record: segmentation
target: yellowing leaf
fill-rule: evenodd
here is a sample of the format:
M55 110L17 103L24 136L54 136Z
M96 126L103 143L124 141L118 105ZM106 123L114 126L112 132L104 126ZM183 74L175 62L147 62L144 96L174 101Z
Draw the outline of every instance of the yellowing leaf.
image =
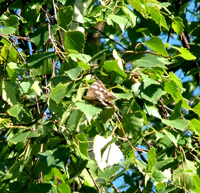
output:
M196 58L190 51L183 47L182 46L179 50L180 54L178 55L187 60L195 60Z
M176 18L173 18L172 25L172 27L177 34L180 35L182 34L184 25L183 22L182 18L178 17L174 17Z

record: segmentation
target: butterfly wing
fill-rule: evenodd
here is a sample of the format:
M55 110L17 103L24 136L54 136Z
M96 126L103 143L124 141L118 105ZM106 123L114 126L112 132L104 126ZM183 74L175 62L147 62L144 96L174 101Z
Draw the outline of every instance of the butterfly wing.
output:
M104 85L100 80L98 80L94 82L90 87L85 98L88 100L92 101L93 102L98 105L109 106L111 106L115 108L113 103L109 100L112 100L116 98L113 94L108 91Z

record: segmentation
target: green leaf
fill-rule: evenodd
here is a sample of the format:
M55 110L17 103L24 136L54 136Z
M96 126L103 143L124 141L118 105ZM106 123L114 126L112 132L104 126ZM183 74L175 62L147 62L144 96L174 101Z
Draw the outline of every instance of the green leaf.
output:
M58 168L62 168L66 173L66 165L68 162L69 157L70 155L70 151L67 147L61 146L58 147L58 148L51 150L46 151L42 153L39 153L38 155L42 162L46 163L48 167L49 166L54 166Z
M52 83L53 86L55 86L59 84L60 83L65 83L69 81L69 77L66 75L56 75L50 79Z
M92 118L96 115L97 115L103 110L92 105L88 104L84 102L79 101L81 102L76 102L75 104L77 108L81 110L85 115L87 119L89 122L90 123Z
M125 74L123 69L121 69L117 61L115 60L111 60L113 61L106 61L103 66L104 69L108 72L115 72L119 75L123 77L124 77L128 76Z
M65 183L60 184L59 186L57 186L59 193L71 193L71 191L69 185Z
M16 30L14 27L7 27L5 28L0 28L0 34L6 34L4 35L10 34L14 34Z
M174 159L170 157L168 158L164 158L164 160L162 161L157 161L154 166L154 167L158 169L158 170L167 165L170 163L171 163L175 160Z
M144 16L146 12L146 7L145 6L146 2L145 1L135 0L130 0L130 3L133 7L135 9L142 15Z
M5 26L8 27L14 27L16 31L18 31L19 21L17 17L13 15L10 15L8 19L4 21Z
M193 181L195 188L195 192L200 192L200 178L196 173L193 177Z
M36 45L40 47L41 46L43 46L45 42L49 39L49 36L48 25L44 25L37 29L38 30L34 32L31 36L31 41L36 44ZM59 28L58 29L58 25L54 25L51 29L51 35L54 35Z
M49 59L45 60L44 60L40 62L39 67L38 66L34 66L34 68L31 68L30 71L30 76L33 77L44 75L52 74L52 67L53 65L51 60Z
M133 138L136 143L142 136L142 132L143 122L142 116L135 117L137 116L134 114L123 114L123 116L122 123L127 136L127 137L132 138Z
M154 182L162 182L166 180L167 178L164 173L156 169L153 169L152 174L152 175Z
M193 111L199 116L200 116L200 101L198 104L193 107Z
M60 182L64 182L64 178L63 175L60 170L54 167L52 170L53 170L53 175L59 179L60 180L62 181Z
M178 35L182 35L182 34L184 27L183 21L182 18L178 17L174 17L172 20L172 27L174 30Z
M178 139L179 141L180 135L178 133L173 130L168 129L167 131L165 128L164 132L173 143L177 148Z
M71 69L67 71L64 72L72 79L70 80L76 80L81 72L84 70L83 68L78 66L78 67Z
M169 30L169 29L166 22L165 17L161 14L159 9L156 7L158 6L152 7L149 6L148 8L148 12L150 13L152 20L154 20L159 26L160 27L162 26L163 27L167 30Z
M109 181L112 176L118 172L121 168L120 166L114 166L107 168L103 171L99 172L99 178L104 179L107 183Z
M61 101L68 93L71 89L74 83L75 82L68 82L70 83L63 84L59 84L54 88L51 90L50 97L52 99L57 103L61 102Z
M161 119L161 117L158 110L155 106L151 106L145 105L145 111L150 115L154 117L156 117L160 119Z
M156 81L150 78L146 75L142 73L141 73L143 80L144 84L144 88L145 88L152 84L159 85L159 82Z
M196 60L196 58L190 51L183 47L182 46L179 50L180 54L178 55L186 60Z
M72 111L72 112L69 117L69 120L68 118L66 125L67 123L67 129L68 127L69 131L77 131L77 129L79 125L81 122L83 116L83 112L79 110L76 110ZM64 124L63 121L62 123Z
M129 20L129 21L131 24L132 29L136 24L136 18L137 18L133 11L132 11L126 7L124 6L123 5L122 9L125 14Z
M69 52L69 57L76 62L79 61L84 62L81 64L85 63L84 66L84 68L89 69L90 69L89 63L88 65L87 62L88 64L91 59L91 56L90 56L86 54L76 53L76 51L74 50L69 50L70 54ZM81 66L80 64L82 63L77 64Z
M52 193L52 192L51 188L52 190L52 185L49 183L42 183L38 184L30 182L29 185L27 192L32 193L40 192L41 193Z
M17 99L15 93L15 88L16 88L15 84L10 83L12 82L7 81L3 81L2 84L2 96L3 100L7 102L8 104L12 106L16 104L17 104Z
M192 121L191 119L189 125L190 129L191 129L197 133L199 136L200 134L200 126L199 128L200 124L200 121L196 119L192 119Z
M146 88L144 88L144 84L141 84L138 89L135 93L136 96L140 98L142 98L148 101L154 103L152 104L157 104L158 99L163 95L165 94L165 91L162 90L161 86L157 85L153 85L153 84L149 86Z
M184 129L186 129L188 127L189 121L184 119L168 120L164 119L163 118L162 122L167 125L173 128L175 128L179 130L184 131Z
M196 168L193 162L188 160L186 160L186 161L182 167L179 167L173 171L173 182L176 186L185 187L186 187L187 190L192 191L194 190L193 177L196 173Z
M70 49L75 50L81 53L83 52L84 45L85 41L85 38L83 33L79 31L68 31L70 32L66 32L65 35L65 47L66 49Z
M9 139L10 142L16 144L20 142L25 142L25 140L33 137L38 137L41 135L34 131L25 131L20 133L19 133L14 136L13 138Z
M17 104L15 105L11 108L7 110L7 112L9 115L17 118L22 110L23 109L23 105L21 104Z
M123 99L130 100L133 96L133 94L129 93L114 93L114 95L119 101L119 99Z
M170 80L173 80L174 81L176 85L178 85L181 90L183 87L183 86L180 79L172 72L169 72L169 76Z
M181 94L181 90L176 86L178 85L174 82L175 81L169 80L165 82L164 85L164 90L171 95L175 102L178 103L183 98Z
M78 146L80 151L84 156L88 157L88 146L89 144L87 138L84 133L80 133L75 136L75 141L77 145Z
M157 161L156 156L155 148L153 148L149 151L148 151L147 155L148 165L148 170L149 172L153 170L152 169L154 166L156 162Z
M122 31L126 30L124 29L126 24L127 24L127 19L124 17L117 15L110 14L106 19L107 19L109 25L112 25L112 21L119 25Z
M12 70L9 65L6 66L6 70L8 74L8 76L12 79L10 80L15 80L17 76L17 74L16 70Z
M167 54L166 48L161 39L157 37L151 37L150 39L143 43L146 45L151 48L154 52L160 55L168 57L168 52Z
M55 58L56 54L54 53L48 52L44 52L46 53L41 53L33 55L30 57L29 56L28 62L28 66L32 67L37 68L41 65L43 61L48 59L51 58Z
M59 26L66 30L68 30L71 24L73 17L74 11L73 13L73 8L70 6L67 6L59 8L58 13L58 20Z
M166 68L165 65L170 64L168 60L160 56L152 55L148 54L150 55L145 55L145 56L139 59L135 62L133 62L133 66L138 67L142 67L147 68L158 67L156 66Z

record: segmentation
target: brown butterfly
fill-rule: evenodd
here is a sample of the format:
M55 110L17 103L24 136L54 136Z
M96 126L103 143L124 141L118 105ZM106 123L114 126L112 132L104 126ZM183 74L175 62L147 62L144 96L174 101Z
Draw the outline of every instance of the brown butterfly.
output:
M112 107L117 110L119 109L112 103L114 102L110 101L116 99L116 98L112 93L108 91L104 85L100 80L96 78L97 80L93 83L92 84L89 89L87 93L85 98L90 101L94 102L97 105L108 107Z

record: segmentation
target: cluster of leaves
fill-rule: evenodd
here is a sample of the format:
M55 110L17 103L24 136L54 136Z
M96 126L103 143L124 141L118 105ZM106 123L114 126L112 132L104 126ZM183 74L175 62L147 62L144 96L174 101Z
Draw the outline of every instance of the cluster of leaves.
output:
M100 1L92 0L56 0L58 1L35 0L29 1L15 0L1 2L0 29L0 74L1 78L0 87L1 96L0 101L0 192L118 192L182 192L180 191L200 192L200 164L198 147L200 143L200 106L199 99L193 92L199 84L199 29L198 18L189 24L185 12L189 2L173 1L168 2L132 0L104 0ZM84 96L91 83L95 81L95 74L117 98L116 103L122 118L111 108L101 108L84 100ZM183 83L174 73L180 68L186 75L190 75L191 79ZM174 45L169 43L173 36L180 37L181 46ZM192 12L196 17L198 9ZM119 179L123 179L123 183L119 185ZM162 36L166 38L163 44ZM119 157L122 162L116 161ZM188 42L191 37L193 42Z

